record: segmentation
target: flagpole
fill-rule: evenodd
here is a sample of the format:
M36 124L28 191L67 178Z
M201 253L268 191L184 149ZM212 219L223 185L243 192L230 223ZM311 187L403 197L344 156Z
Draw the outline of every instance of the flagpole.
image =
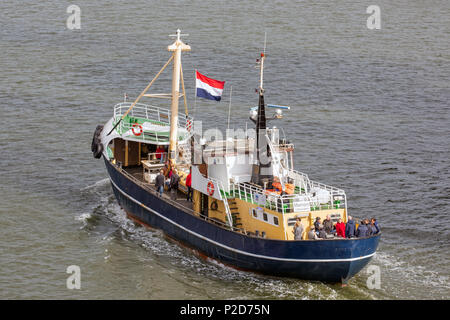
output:
M195 89L194 96L194 104L193 113L193 117L195 120L196 110L196 104L197 90L196 83L197 73L197 69L195 69L194 80L195 78L195 82L194 91Z
M232 90L232 86L230 86L230 94L229 105L228 120L228 125L227 129L229 130L230 122L231 106Z

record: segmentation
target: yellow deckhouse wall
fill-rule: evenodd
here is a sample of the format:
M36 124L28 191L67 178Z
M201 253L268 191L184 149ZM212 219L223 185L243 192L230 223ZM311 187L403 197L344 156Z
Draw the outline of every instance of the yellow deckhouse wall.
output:
M237 198L230 200L236 203L237 210L232 210L240 220L238 222L242 224L237 227L244 229L245 231L254 233L259 230L259 237L265 231L265 237L270 239L289 240L294 240L293 228L297 217L301 217L301 222L304 228L303 239L307 239L307 234L314 224L316 217L320 217L323 222L328 214L333 219L338 219L338 216L343 219L343 223L347 221L345 209L333 209L304 212L288 213L283 215L279 212L260 207L256 204L253 204ZM222 201L209 197L208 202L208 214L210 218L216 219L226 223L226 214L224 205ZM217 202L217 209L214 210L213 202Z
M283 223L283 218L281 213L264 208L262 208L255 204L250 203L240 199L235 199L236 204L239 211L239 217L242 224L241 228L254 233L258 229L260 237L264 231L265 233L265 237L271 239L285 239L285 231ZM264 220L264 212L266 215L267 220ZM278 222L278 225L275 223Z
M327 210L319 210L307 212L298 213L289 213L284 215L285 221L287 227L288 233L287 231L288 240L294 240L293 230L296 218L299 217L301 218L301 222L304 228L303 239L305 240L308 238L307 235L311 228L313 228L316 217L320 217L322 224L328 214L333 219L331 220L338 219L337 214L342 219L345 224L347 220L345 209L329 209Z

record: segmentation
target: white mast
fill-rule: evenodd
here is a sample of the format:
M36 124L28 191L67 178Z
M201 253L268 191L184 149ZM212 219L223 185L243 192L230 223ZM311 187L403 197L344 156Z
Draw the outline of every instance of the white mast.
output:
M168 46L168 51L173 52L173 67L172 90L171 115L170 122L171 127L170 130L170 139L169 150L168 154L169 156L170 166L175 164L177 144L178 139L177 135L178 123L178 108L180 92L180 85L181 63L181 51L189 51L191 50L190 46L183 43L180 38L182 32L178 29L176 35L170 35L173 36L177 36L176 41L172 45Z
M265 32L264 45L263 53L261 53L260 64L260 95L263 95L264 90L263 87L263 76L264 62L265 58L266 42L266 36L267 34Z

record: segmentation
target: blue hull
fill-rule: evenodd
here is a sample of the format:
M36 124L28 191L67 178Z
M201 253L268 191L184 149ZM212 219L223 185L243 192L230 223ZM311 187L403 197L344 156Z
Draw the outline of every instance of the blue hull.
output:
M279 276L286 276L309 280L316 280L326 282L346 282L366 265L374 255L381 235L357 239L312 240L293 241L275 240L252 237L228 230L208 222L157 196L156 192L149 192L124 174L105 159L105 163L111 180L113 190L120 205L129 215L143 223L162 230L171 237L209 257L216 259L228 265L241 269Z

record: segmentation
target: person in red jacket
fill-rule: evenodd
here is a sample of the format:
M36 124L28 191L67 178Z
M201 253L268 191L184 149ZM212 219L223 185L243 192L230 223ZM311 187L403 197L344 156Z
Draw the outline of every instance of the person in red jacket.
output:
M339 237L345 238L345 224L343 223L341 218L339 218L339 219L335 226L336 231L336 235Z
M156 159L159 159L161 164L162 162L163 164L164 159L163 155L165 152L165 150L163 146L159 145L158 146L156 150Z
M188 190L187 193L187 201L191 201L192 202L193 198L192 200L193 193L191 185L192 181L191 173L191 169L190 168L190 172L186 178L186 186Z

